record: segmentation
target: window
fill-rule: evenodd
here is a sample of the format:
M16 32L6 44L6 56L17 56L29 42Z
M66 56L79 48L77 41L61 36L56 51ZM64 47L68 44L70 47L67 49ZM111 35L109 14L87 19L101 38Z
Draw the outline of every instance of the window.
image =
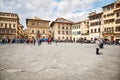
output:
M10 16L10 14L7 14L7 16Z
M6 32L6 28L4 31L5 35L7 31Z
M116 24L119 24L120 23L120 19L117 19L116 22Z
M9 34L9 30L6 30L6 34Z
M72 35L74 35L74 32L72 32Z
M2 33L2 29L0 29L0 33Z
M100 28L98 28L98 32L100 32Z
M11 24L9 24L9 27L11 27Z
M15 17L17 17L17 14L15 14Z
M7 23L5 23L5 28L7 28Z
M94 29L95 34L96 33L96 29Z
M64 29L64 26L61 28Z
M11 34L11 30L9 30L9 34Z
M3 23L1 23L1 27L3 27Z
M106 18L106 15L102 16L105 18Z
M120 17L120 13L116 13L116 17Z
M68 35L68 31L66 31L67 36Z
M32 30L32 33L34 33L34 30Z
M104 32L108 31L106 30L108 29L104 28Z
M120 26L117 26L115 29L116 32L120 32Z
M3 35L5 32L5 30L2 30Z
M119 8L120 7L120 3L118 3L117 5L116 3L116 8Z
M40 33L39 29L37 32L38 33Z
M93 33L93 29L91 29L91 33Z
M44 33L45 33L44 29L43 32Z
M81 32L79 31L77 33L79 36Z
M41 25L39 24L41 23L37 22L37 26Z
M60 29L60 26L58 26L58 29Z
M64 37L61 38L64 39Z
M68 30L68 27L66 27L66 30Z
M66 40L68 40L68 37L66 37Z
M58 26L60 26L60 23L58 23Z
M71 36L72 32L71 30L68 34L70 33Z
M60 34L60 31L58 31L58 34Z
M14 35L16 31L14 30L12 30L12 32Z
M112 27L112 32L114 32L114 27Z
M13 27L15 27L15 24L13 24Z
M60 37L58 37L58 40L60 40Z
M74 30L74 25L73 28Z
M62 31L62 34L64 34L64 31Z
M35 26L35 23L31 23L31 25Z

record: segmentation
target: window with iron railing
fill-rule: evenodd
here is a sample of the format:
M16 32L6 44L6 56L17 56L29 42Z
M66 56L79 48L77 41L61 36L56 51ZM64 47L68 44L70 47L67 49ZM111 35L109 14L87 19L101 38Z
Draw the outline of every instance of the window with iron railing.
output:
M120 26L116 26L115 30L116 32L120 32Z
M117 19L116 22L116 24L119 24L120 23L120 19Z
M120 13L116 13L116 17L120 17Z

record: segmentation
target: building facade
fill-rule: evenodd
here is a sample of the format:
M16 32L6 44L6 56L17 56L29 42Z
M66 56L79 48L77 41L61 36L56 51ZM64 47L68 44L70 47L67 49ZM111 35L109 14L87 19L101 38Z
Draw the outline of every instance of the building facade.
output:
M82 38L83 39L89 39L89 24L88 20L83 21L79 22L73 24L72 27L72 40L74 41L78 40Z
M103 33L103 27L102 23L103 25L102 21L103 23L102 18L102 14L104 13L100 13L92 12L93 13L89 13L89 29L90 35L89 35L92 41L93 40L99 38L103 38L102 31Z
M33 19L26 19L26 23L27 27L28 38L32 39L33 37L36 38L49 38L51 36L50 31L49 22L51 21L46 20L38 19L40 18L37 18Z
M115 35L115 40L120 40L120 0L118 0L115 4L115 10L114 8L115 17L116 21L114 22L116 23L115 28L114 37Z
M72 39L74 42L79 39L81 38L81 22L77 22L79 23L74 23L72 26Z
M110 39L108 40L113 41L119 39L120 39L120 1L116 1L116 2L110 4L103 7L103 19L104 25L103 23L104 31L103 35L105 39Z
M72 33L71 35L72 31L72 26L73 22L70 21L63 18L57 18L56 20L52 22L50 26L53 34L53 39L56 40L56 39L59 40L64 40L62 41L67 40L72 40Z
M115 5L114 3L107 5L103 7L103 26L104 30L103 34L104 38L109 40L112 41L114 40L115 24L116 24L115 21L114 6L115 8L114 4Z
M18 30L19 20L18 14L14 13L0 12L0 39L5 38L10 38L11 39L15 37L18 37L17 30Z

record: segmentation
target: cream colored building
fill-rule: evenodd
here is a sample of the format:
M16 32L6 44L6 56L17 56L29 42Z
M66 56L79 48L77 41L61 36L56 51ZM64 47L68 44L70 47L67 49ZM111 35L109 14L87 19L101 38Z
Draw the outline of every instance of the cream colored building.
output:
M53 35L53 39L56 40L56 39L59 40L64 40L62 41L67 40L72 40L72 33L71 35L72 31L72 26L73 22L70 21L63 18L57 18L56 20L52 22L50 26L51 26L51 28Z
M114 12L116 21L115 24L116 22L114 35L115 36L114 39L116 40L120 40L120 0L119 0L115 3L115 7Z
M103 34L104 38L110 40L111 41L115 41L113 40L119 39L120 41L120 1L119 1L112 3L103 7L103 19L104 25L103 23L104 30Z
M115 18L114 7L115 9L114 3L107 5L103 7L103 26L104 30L103 35L105 39L114 40L115 24L117 24L115 22Z
M92 12L93 13L89 13L89 32L90 34L89 35L92 41L93 40L97 38L103 38L102 31L103 33L103 24L102 26L103 22L102 15L104 13L100 13Z
M50 21L46 20L38 19L40 18L37 18L33 19L26 19L26 23L27 27L28 38L34 38L32 37L37 38L47 38L51 37L50 29L49 24Z
M88 20L83 20L85 21L78 22L73 24L72 27L72 40L75 41L81 39L81 38L86 39L88 40L89 38L89 24Z
M15 37L19 38L18 37L18 31L19 23L19 19L18 14L14 13L2 12L0 12L0 39L5 38L11 38L11 39Z

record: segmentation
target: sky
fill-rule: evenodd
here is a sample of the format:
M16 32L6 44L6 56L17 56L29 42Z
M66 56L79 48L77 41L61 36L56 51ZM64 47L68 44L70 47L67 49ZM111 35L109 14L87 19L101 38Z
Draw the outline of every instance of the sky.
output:
M68 20L75 22L77 22L87 19L89 13L94 11L98 12L96 13L102 12L102 7L106 5L110 4L116 1L117 0L0 0L0 12L5 12L16 13L18 14L20 19L20 23L24 26L24 29L27 28L26 25L26 18L30 18L39 17L40 19L54 21L56 18L61 17L62 17Z

